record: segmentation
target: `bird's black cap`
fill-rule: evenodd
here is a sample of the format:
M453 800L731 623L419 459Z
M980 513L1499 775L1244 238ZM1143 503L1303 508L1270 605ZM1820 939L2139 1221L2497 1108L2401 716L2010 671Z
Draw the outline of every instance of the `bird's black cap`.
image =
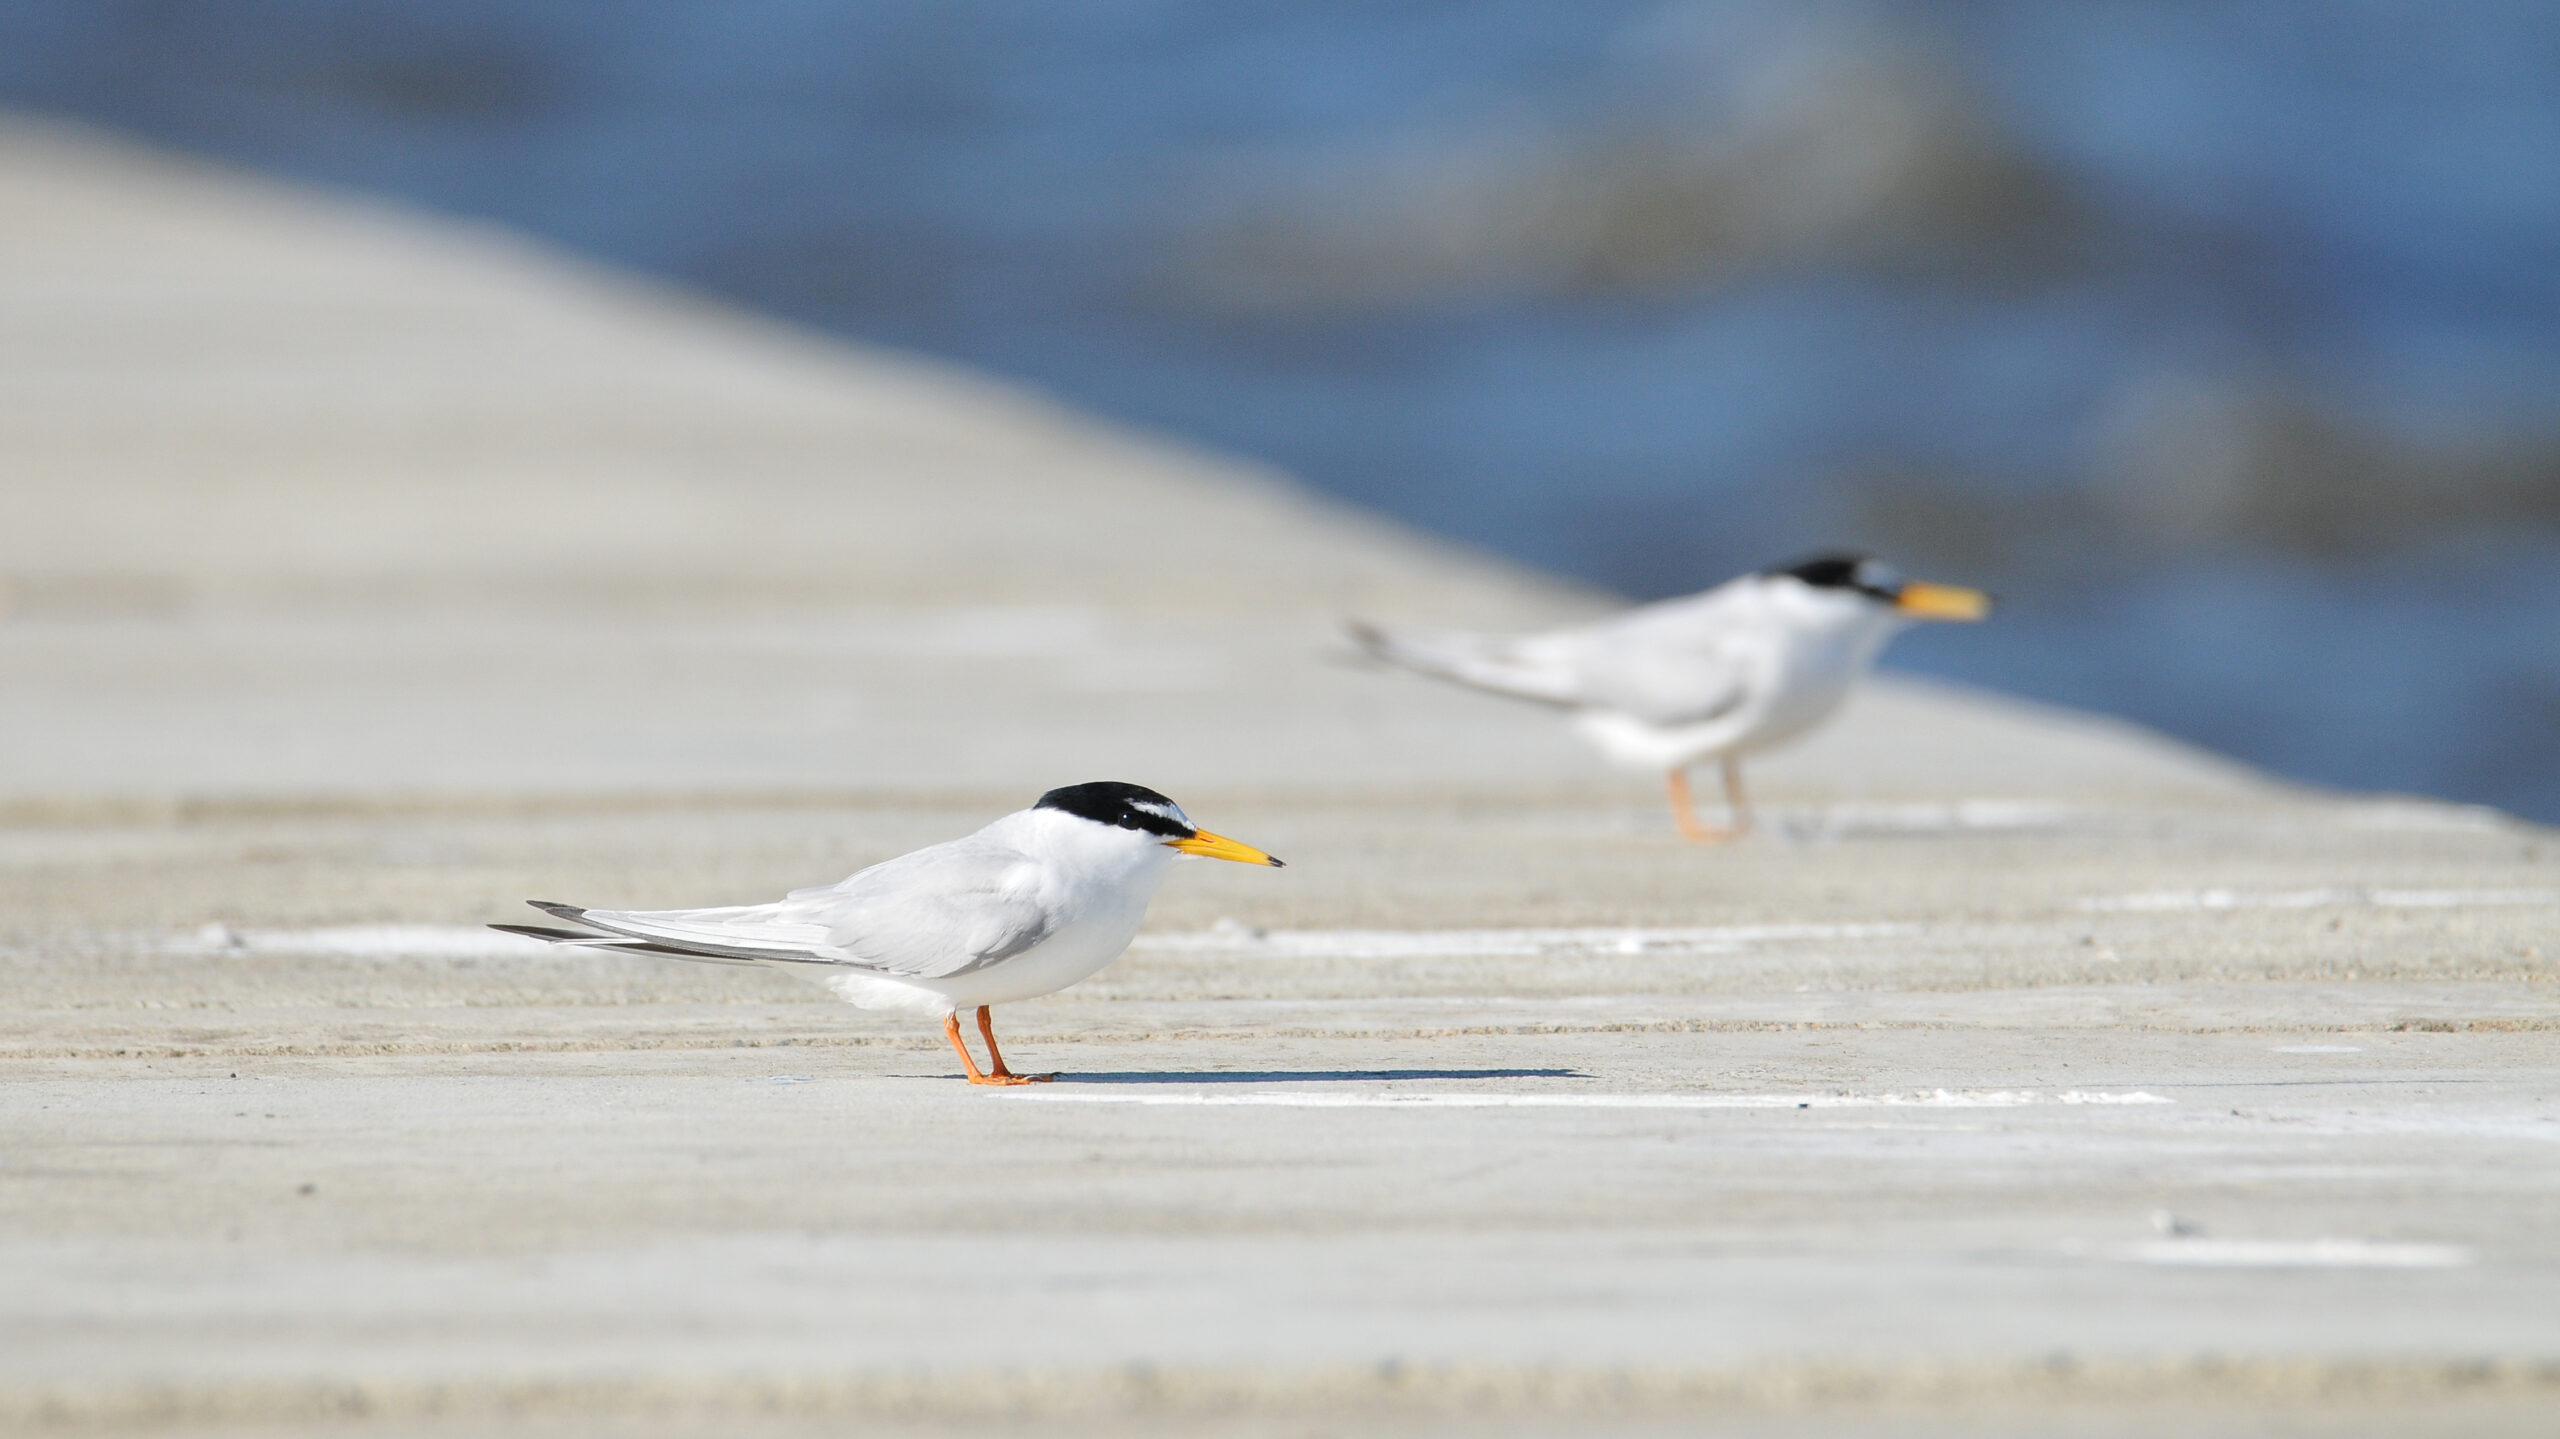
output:
M1888 601L1896 599L1903 585L1902 577L1888 564L1872 556L1853 550L1820 553L1764 572L1768 576L1789 576L1811 587L1850 590Z
M1166 796L1146 787L1126 782L1098 781L1052 789L1040 798L1034 808L1056 809L1109 826L1126 828L1175 839L1188 839L1198 832L1176 804Z

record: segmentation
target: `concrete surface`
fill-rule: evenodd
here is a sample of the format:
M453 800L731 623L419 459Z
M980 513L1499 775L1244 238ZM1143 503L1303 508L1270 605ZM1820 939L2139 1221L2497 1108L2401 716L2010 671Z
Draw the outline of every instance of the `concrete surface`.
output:
M1084 418L982 379L813 339L447 222L370 209L20 121L0 128L0 1308L0 1422L27 1432L671 1434L701 1432L1369 1433L2546 1433L2560 1400L2560 858L2548 833L2480 810L2284 789L2119 725L1898 681L1758 776L1771 824L1738 846L1681 847L1650 788L1605 774L1546 716L1348 665L1331 637L1342 614L1505 624L1588 613L1603 601L1339 510L1252 469ZM767 973L556 953L476 930L534 895L608 904L750 900L962 831L1056 783L1107 776L1148 781L1292 868L1186 867L1133 954L1091 983L1001 1015L1012 1057L1065 1074L1045 1091L971 1091L935 1035Z

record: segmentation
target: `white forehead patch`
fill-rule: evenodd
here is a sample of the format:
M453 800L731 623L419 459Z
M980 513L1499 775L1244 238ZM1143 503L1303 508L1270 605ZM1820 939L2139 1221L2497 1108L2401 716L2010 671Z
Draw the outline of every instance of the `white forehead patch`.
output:
M1168 802L1160 804L1145 800L1131 801L1131 809L1157 816L1187 828L1195 828L1178 806Z

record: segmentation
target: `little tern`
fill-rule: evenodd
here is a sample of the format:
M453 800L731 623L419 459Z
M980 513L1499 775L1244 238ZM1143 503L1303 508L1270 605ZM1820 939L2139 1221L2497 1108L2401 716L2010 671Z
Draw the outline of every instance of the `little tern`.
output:
M1170 798L1140 785L1095 781L1051 790L1032 807L1003 816L975 833L866 868L834 885L798 890L775 904L621 912L530 900L532 906L582 929L500 924L491 928L566 945L697 961L768 966L813 978L858 1007L912 1010L939 1016L972 1084L1020 1084L1055 1078L1010 1072L996 1044L989 1007L1058 991L1100 971L1127 948L1171 862L1188 855L1282 868L1282 861L1248 845L1199 829ZM982 1072L963 1039L957 1010L973 1006L991 1064Z
M1519 636L1391 632L1355 621L1350 633L1371 655L1429 676L1566 710L1582 737L1618 766L1663 774L1678 830L1693 843L1729 838L1748 829L1751 815L1740 775L1743 756L1797 738L1833 714L1891 637L1914 620L1975 621L1989 613L1991 598L1973 589L1905 580L1882 561L1857 553L1831 553L1735 579L1698 594L1645 605L1588 625ZM1719 831L1699 823L1691 793L1688 769L1707 758L1720 759L1731 826Z

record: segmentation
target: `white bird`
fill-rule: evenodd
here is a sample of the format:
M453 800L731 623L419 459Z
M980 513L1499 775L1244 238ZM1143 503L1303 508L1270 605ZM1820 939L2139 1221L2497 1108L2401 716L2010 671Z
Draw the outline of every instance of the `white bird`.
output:
M1178 857L1196 856L1281 867L1282 862L1250 846L1196 828L1172 800L1148 788L1119 781L1065 786L969 835L866 868L835 885L801 890L770 904L662 911L612 911L530 900L534 907L586 930L499 924L493 929L570 945L691 960L776 967L813 978L858 1007L908 1009L939 1016L973 1084L1018 1084L1055 1078L1011 1073L995 1044L989 1006L1052 993L1093 975L1119 956L1134 936L1167 869ZM991 1066L981 1071L962 1038L957 1010L974 1005Z
M1674 819L1684 837L1696 843L1728 838L1748 828L1751 819L1740 773L1742 757L1798 737L1833 714L1891 637L1914 619L1979 621L1993 602L1977 590L1903 580L1890 566L1863 554L1837 553L1738 578L1696 595L1645 605L1592 624L1521 636L1456 633L1392 633L1355 621L1350 632L1370 654L1426 675L1567 710L1578 733L1614 765L1665 774ZM1713 831L1698 822L1690 789L1688 767L1711 757L1720 758L1732 827Z

